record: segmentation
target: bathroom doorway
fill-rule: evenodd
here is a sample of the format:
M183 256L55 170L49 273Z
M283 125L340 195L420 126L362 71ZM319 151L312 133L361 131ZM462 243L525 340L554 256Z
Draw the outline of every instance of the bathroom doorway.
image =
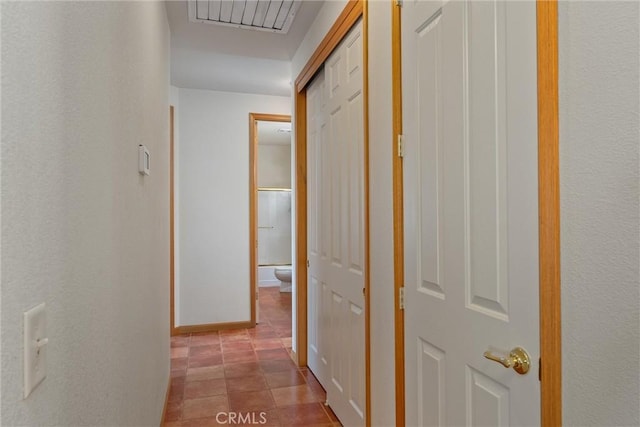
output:
M287 115L279 115L250 113L250 199L251 279L252 297L251 304L252 316L258 325L269 325L283 339L291 339L292 251L292 161L291 132L291 118Z

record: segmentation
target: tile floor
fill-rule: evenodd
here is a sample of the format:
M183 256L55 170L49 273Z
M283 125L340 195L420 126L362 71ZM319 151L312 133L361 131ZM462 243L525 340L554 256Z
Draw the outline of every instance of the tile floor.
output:
M291 293L280 293L277 287L260 289L259 298L260 323L256 328L177 336L171 338L171 372L172 380L167 411L163 425L167 427L234 425L296 426L341 426L331 409L325 406L326 393L312 373L305 368L298 368L290 358L291 338ZM236 419L230 422L227 414L240 413L245 420Z

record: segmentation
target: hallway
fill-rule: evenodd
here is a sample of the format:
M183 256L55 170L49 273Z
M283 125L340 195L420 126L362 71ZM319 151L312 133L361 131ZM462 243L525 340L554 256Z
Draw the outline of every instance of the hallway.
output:
M310 371L305 368L297 368L289 356L291 348L291 293L280 293L278 287L260 288L259 309L261 322L256 328L177 336L171 339L171 369L172 383L164 426L203 426L255 424L270 426L327 426L340 425L332 411L322 403L326 400L326 393ZM247 418L240 421L231 422L235 412Z

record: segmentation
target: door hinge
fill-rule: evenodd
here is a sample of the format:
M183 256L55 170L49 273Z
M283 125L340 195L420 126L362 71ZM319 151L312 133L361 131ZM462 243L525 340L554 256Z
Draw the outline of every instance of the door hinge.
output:
M404 287L400 287L399 290L399 306L400 310L404 310L405 308L405 289Z
M396 6L401 7L403 6L403 0L395 0L395 2Z
M401 159L404 155L404 139L402 134L399 134L397 138L397 147L398 155Z
M310 267L310 260L307 260L307 267Z

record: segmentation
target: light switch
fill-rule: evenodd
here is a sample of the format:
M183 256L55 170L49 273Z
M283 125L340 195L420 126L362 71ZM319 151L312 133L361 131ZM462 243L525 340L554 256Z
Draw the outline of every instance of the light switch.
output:
M46 376L46 348L48 341L46 330L45 304L43 303L24 313L24 398L27 398L33 390L43 381Z
M145 145L139 145L139 173L143 175L150 175L150 155L149 151Z

